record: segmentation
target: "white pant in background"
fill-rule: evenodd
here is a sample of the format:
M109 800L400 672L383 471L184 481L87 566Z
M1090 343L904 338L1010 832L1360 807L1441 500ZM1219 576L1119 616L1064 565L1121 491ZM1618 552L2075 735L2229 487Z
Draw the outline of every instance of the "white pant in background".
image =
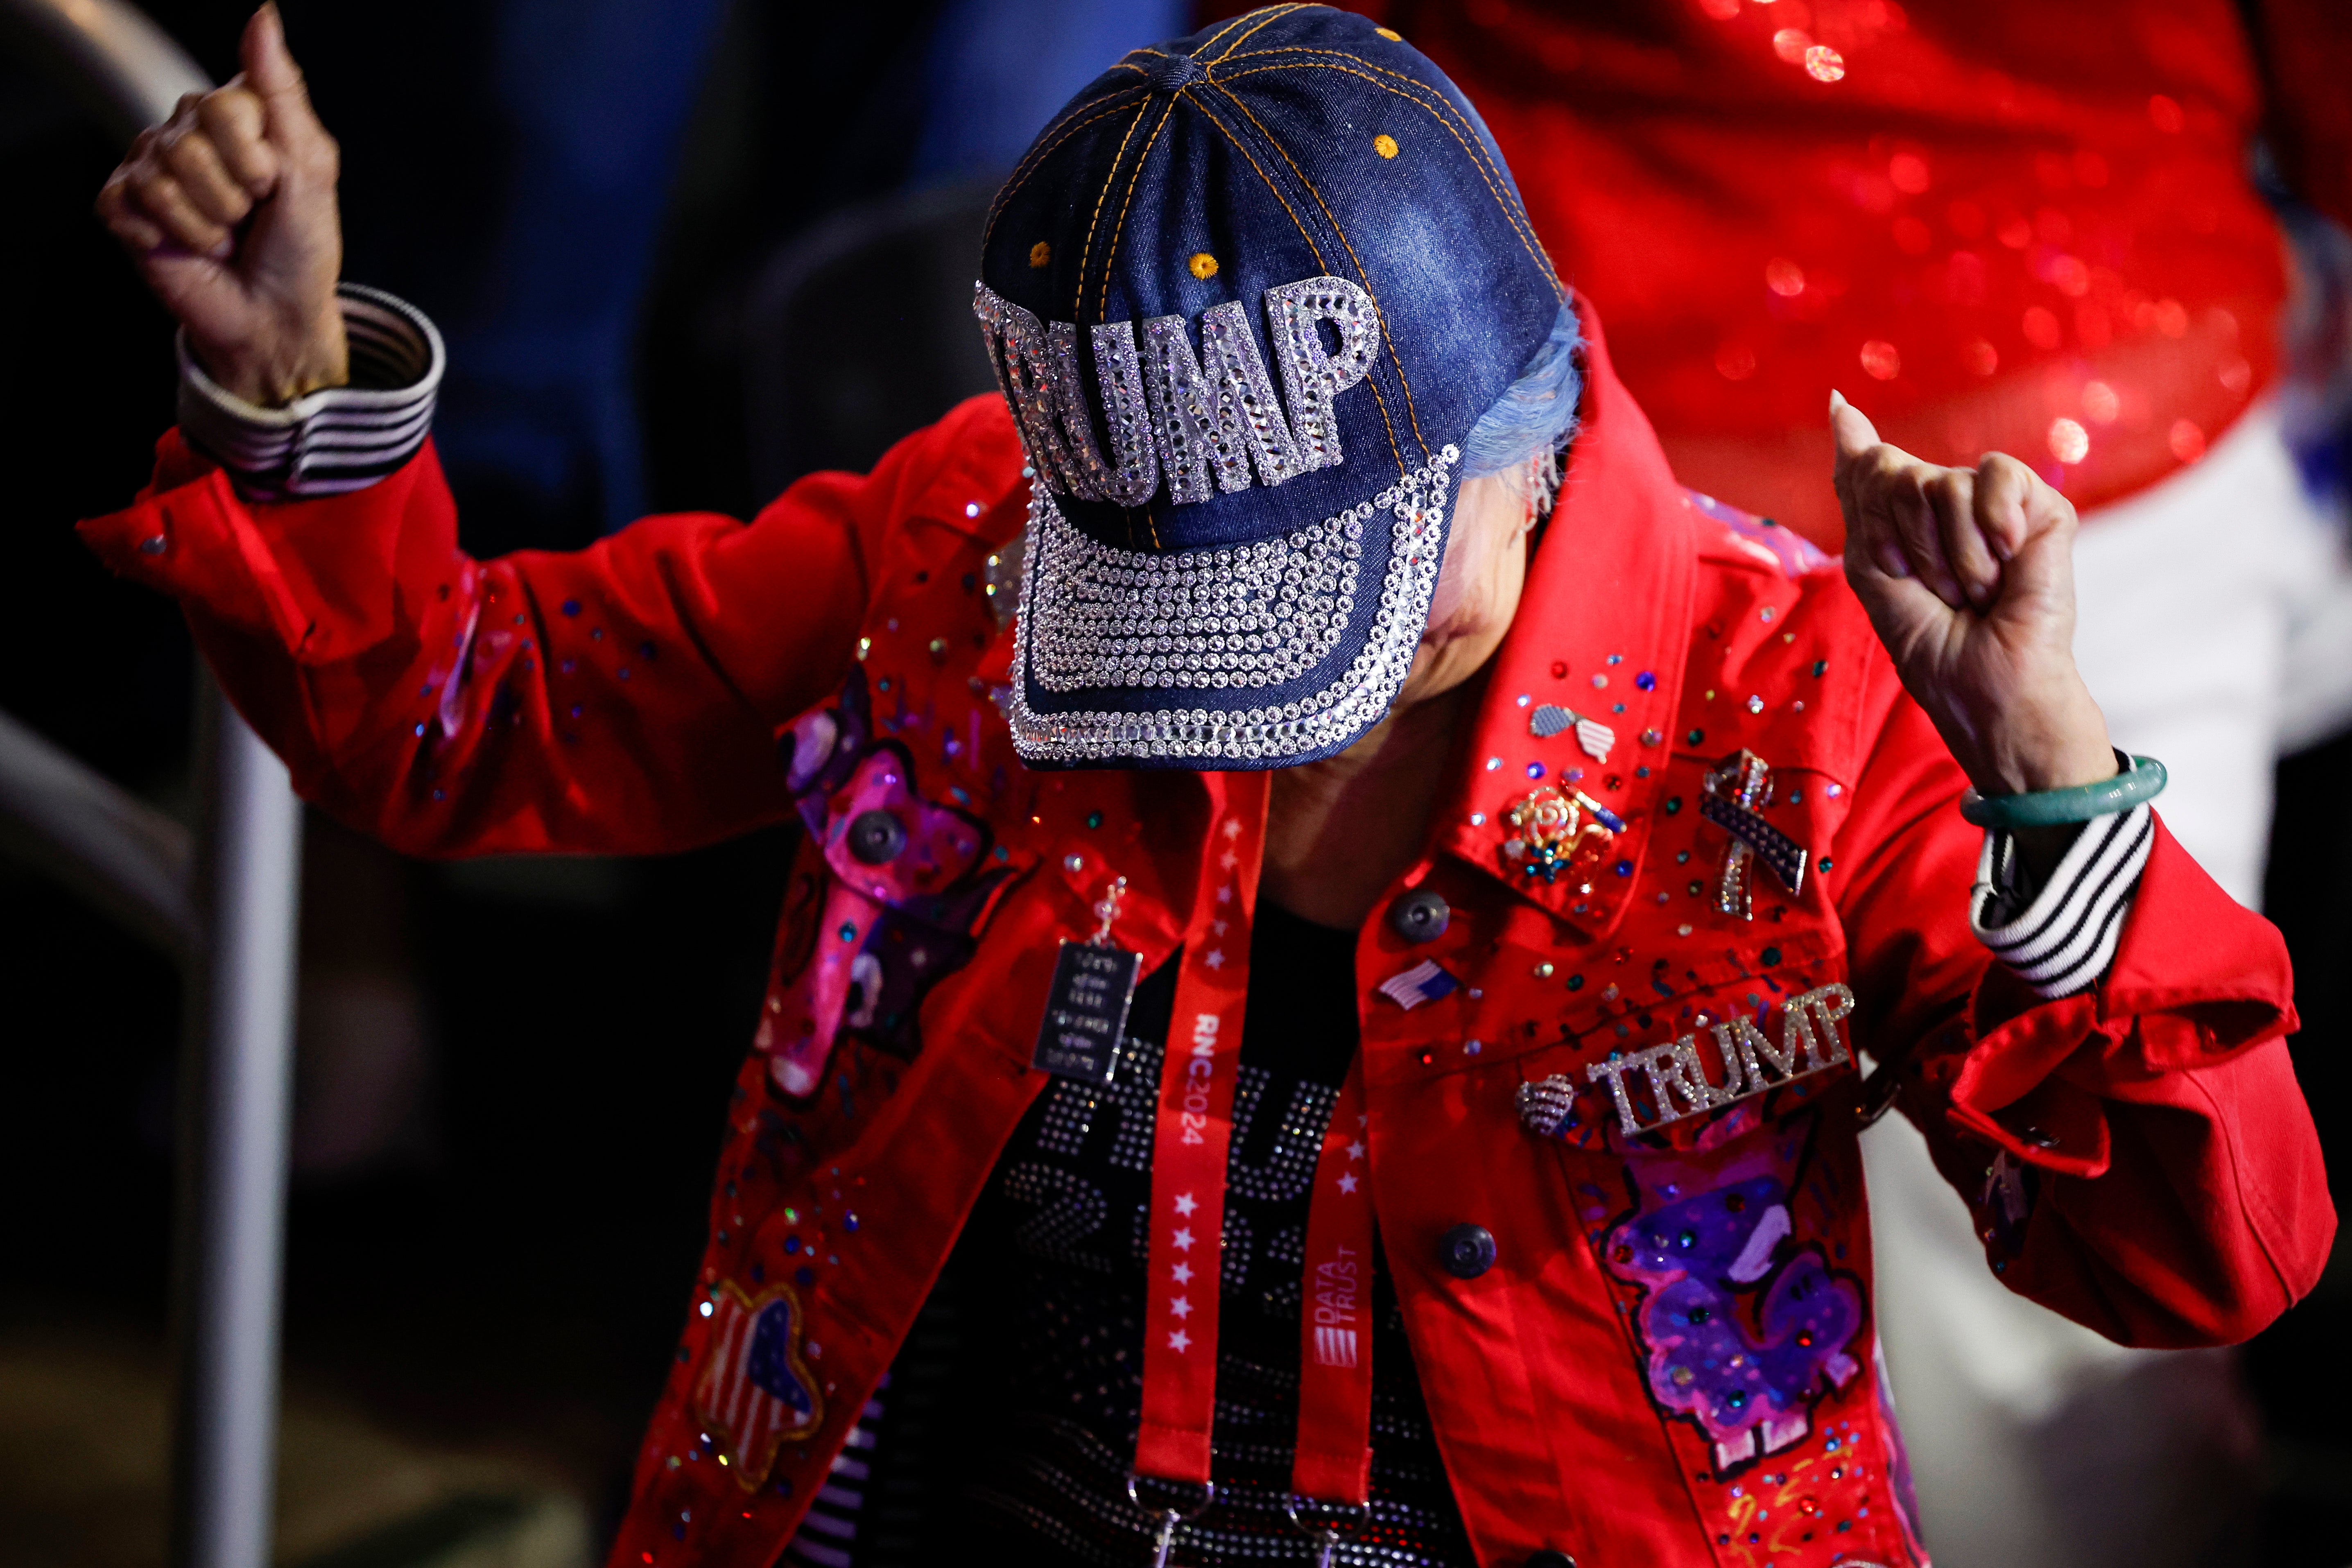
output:
M1888 1116L1863 1140L1874 1217L1879 1325L1931 1547L1939 1568L2172 1568L2215 1562L2215 1544L2254 1496L2257 1430L2229 1351L2160 1352L2125 1350L2010 1292L1990 1274L1960 1201L1931 1165L1923 1138L1898 1116ZM2161 759L2171 779L2157 810L2175 837L2233 898L2258 908L2270 826L2275 756L2326 738L2352 719L2352 577L2337 527L2314 507L2298 479L2272 408L2252 409L2199 463L2140 495L2087 515L2077 542L2077 658L2118 747Z

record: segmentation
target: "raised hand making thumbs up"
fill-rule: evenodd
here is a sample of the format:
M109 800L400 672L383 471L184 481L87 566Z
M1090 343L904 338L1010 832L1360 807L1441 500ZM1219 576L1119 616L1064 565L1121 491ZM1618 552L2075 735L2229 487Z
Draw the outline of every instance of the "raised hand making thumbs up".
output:
M2066 788L2106 779L2117 771L2104 719L2075 665L2072 647L2076 610L2072 562L2076 517L2072 504L2021 461L1994 453L1972 469L1931 465L1881 441L1868 417L1833 393L1830 416L1837 450L1832 480L1846 522L1845 573L1907 689L1979 792L1990 796Z
M189 346L215 384L249 403L270 407L348 379L348 342L334 293L342 258L336 186L340 149L317 119L274 5L262 5L241 37L241 74L212 93L184 96L170 120L142 133L98 196L97 214L131 253L150 287L186 330Z

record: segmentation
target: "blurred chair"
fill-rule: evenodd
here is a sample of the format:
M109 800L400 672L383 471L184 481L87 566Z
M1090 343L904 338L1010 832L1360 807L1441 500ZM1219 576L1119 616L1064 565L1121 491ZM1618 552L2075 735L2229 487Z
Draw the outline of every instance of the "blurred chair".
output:
M845 210L780 247L762 268L744 321L750 464L756 494L764 500L806 472L833 468L864 471L898 438L938 418L963 398L996 388L970 303L986 214L997 183L991 180L893 195Z

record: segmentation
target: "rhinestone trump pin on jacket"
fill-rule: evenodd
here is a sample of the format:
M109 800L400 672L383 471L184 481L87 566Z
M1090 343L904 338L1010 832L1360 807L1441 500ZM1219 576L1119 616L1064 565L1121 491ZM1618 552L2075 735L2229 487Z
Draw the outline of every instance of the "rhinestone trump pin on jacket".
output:
M2290 977L2277 934L2217 889L2158 826L2115 959L2096 988L2047 1002L1993 961L1966 921L1979 840L1953 809L1963 782L1830 563L1773 526L1682 489L1611 367L1596 312L1584 301L1586 392L1569 477L1425 854L1391 893L1445 918L1367 921L1356 961L1374 1206L1449 1479L1481 1563L1512 1565L1549 1548L1591 1567L1921 1563L1896 1427L1875 1375L1868 1219L1856 1141L1870 1082L1923 1129L2008 1286L2126 1343L2188 1346L2245 1337L2312 1286L2334 1228L2313 1131L2289 1068ZM807 826L716 1180L707 1249L613 1563L759 1565L775 1560L907 1332L1007 1136L1046 1079L1028 1061L1059 942L1088 936L1104 884L1125 877L1119 938L1157 966L1183 941L1224 774L1026 768L1001 706L1014 637L996 604L1034 500L1006 405L990 397L903 441L867 476L813 476L746 523L703 514L650 519L582 552L469 560L430 446L381 483L321 500L251 503L173 435L139 503L83 531L114 570L176 595L241 709L289 762L301 793L346 821L416 854L674 850L797 816ZM1493 1236L1492 1266L1458 1278L1440 1241L1467 1223ZM1595 719L1616 737L1601 762L1546 707Z

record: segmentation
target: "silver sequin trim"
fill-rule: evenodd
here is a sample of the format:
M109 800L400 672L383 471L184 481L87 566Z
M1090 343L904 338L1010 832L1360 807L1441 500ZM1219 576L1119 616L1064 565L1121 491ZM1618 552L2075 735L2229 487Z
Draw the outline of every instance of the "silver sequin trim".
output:
M1445 541L1445 508L1460 451L1449 444L1436 458L1367 503L1265 544L1151 556L1100 544L1068 525L1044 485L1033 486L1028 536L1032 543L1016 632L1015 666L1052 690L1090 685L1227 689L1280 682L1297 662L1279 609L1251 609L1252 618L1275 617L1278 633L1269 649L1266 629L1239 630L1244 607L1302 603L1309 563L1332 562L1332 540L1359 544L1362 529L1388 520L1392 548L1370 634L1360 652L1323 688L1301 700L1240 710L1171 707L1137 712L1042 712L1028 704L1025 680L1016 679L1004 705L1017 750L1032 762L1071 763L1142 758L1201 764L1282 761L1346 742L1379 721L1404 680L1423 630ZM1273 600L1241 598L1220 591L1245 579L1252 584L1278 584ZM1295 611L1299 639L1312 630L1322 647L1337 640L1328 620L1313 625ZM1149 578L1152 620L1136 616L1136 586ZM1294 561L1300 574L1301 599L1281 599ZM1220 607L1215 631L1207 627L1211 605ZM1281 572L1268 578L1266 559L1281 562ZM1341 551L1338 562L1352 565L1359 558ZM1181 629L1149 630L1174 619Z
M1201 688L1239 685L1259 687L1296 679L1330 655L1353 612L1360 573L1362 517L1353 511L1257 544L1178 553L1135 552L1097 544L1053 510L1041 518L1035 541L1041 558L1037 611L1051 633L1035 643L1032 673L1047 690L1065 691L1097 687Z

